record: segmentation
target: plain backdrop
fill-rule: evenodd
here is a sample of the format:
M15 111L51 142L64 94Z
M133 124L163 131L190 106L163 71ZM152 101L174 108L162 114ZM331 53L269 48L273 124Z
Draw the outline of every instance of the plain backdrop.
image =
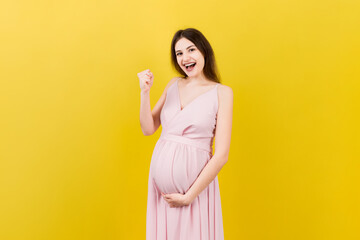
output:
M137 73L149 68L155 76L150 96L152 108L170 79L178 75L170 65L170 46L173 35L177 30L192 27L198 29L207 37L213 48L223 84L232 87L234 94L233 132L229 160L219 174L225 240L360 240L360 175L359 107L360 3L356 0L271 0L217 1L213 0L185 1L107 1L42 1L38 0L26 1L13 0L0 2L0 240L92 240L145 239L145 228L148 174L152 152L161 130L150 136L143 136L139 123L140 91Z

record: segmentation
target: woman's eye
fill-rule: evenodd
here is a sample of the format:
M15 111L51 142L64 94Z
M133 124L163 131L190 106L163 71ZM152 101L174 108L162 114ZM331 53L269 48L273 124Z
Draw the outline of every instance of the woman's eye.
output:
M191 51L195 50L196 49L192 48L190 49L188 50ZM178 53L175 55L180 56L178 55L182 53Z

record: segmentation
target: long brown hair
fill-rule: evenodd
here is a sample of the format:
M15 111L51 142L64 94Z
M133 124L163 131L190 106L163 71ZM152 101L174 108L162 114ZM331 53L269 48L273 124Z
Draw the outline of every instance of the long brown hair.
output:
M180 73L183 77L187 78L186 74L177 63L177 59L175 51L175 45L180 38L185 38L194 43L196 47L197 47L204 57L205 62L203 72L206 78L215 82L220 83L220 79L215 60L214 52L210 44L203 34L199 30L192 28L188 28L183 30L179 30L175 33L171 43L171 62L176 71Z

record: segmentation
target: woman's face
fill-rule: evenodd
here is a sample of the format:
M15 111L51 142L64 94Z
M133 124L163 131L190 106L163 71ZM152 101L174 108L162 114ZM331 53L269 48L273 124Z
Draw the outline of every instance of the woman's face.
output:
M202 73L204 67L205 61L203 55L195 45L194 43L185 38L180 38L175 45L175 52L177 60L177 62L182 69L187 75L188 76L196 76ZM186 66L191 65L188 67Z

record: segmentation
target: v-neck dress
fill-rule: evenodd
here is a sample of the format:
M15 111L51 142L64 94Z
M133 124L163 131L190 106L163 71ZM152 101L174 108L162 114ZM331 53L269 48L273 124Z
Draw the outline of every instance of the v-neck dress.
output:
M167 90L166 99L160 114L162 129L161 135L155 145L151 159L148 182L148 191L146 221L146 240L224 240L221 203L218 179L218 176L187 206L171 208L160 193L180 193L185 194L197 178L207 163L211 160L213 153L212 149L216 126L218 107L218 99L217 88L219 83L209 90L196 97L182 109L178 85L178 79Z

